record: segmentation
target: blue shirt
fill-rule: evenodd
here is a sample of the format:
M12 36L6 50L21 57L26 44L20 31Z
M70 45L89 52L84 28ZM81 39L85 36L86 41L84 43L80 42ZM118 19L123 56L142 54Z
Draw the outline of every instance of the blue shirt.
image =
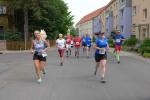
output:
M96 46L100 48L107 48L108 43L108 39L106 38L103 39L97 38L95 42ZM96 50L95 53L98 54L99 54L99 50Z
M86 46L91 46L91 38L88 36L86 36L85 40L86 38Z
M123 35L121 34L116 34L113 39L114 39L115 43L115 45L121 46L122 44L122 43L121 39L125 39Z
M83 45L86 41L85 37L82 37L81 39Z

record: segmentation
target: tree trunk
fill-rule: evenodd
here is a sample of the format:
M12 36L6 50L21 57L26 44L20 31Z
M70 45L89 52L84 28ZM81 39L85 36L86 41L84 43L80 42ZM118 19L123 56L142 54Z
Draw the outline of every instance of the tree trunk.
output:
M27 49L26 46L26 45L28 38L28 10L26 9L24 9L24 34L25 46L25 51Z

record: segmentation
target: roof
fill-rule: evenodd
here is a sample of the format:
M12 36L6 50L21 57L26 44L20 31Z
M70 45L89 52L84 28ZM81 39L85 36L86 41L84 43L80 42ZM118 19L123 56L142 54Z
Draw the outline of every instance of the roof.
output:
M106 9L113 3L117 0L112 0L106 5Z
M99 15L105 8L105 6L103 7L98 9L84 16L76 25L81 24L93 19L95 17Z

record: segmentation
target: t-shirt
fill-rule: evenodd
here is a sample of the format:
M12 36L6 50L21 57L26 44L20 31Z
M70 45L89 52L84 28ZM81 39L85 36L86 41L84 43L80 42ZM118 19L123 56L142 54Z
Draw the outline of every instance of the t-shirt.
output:
M95 42L96 46L100 48L105 48L102 50L98 50L98 49L94 52L97 54L105 54L106 53L106 49L108 44L108 42L107 38L102 39L98 38L97 38Z
M91 46L91 38L88 36L86 36L85 40L86 38L86 46Z
M82 38L78 37L74 39L74 45L77 49L78 48L80 47L81 39Z
M124 39L124 36L121 34L116 34L114 37L115 46L116 45L121 46L122 44L122 40L120 39Z
M83 45L84 43L85 45L86 41L85 37L82 37L81 39Z
M58 49L64 49L65 47L65 39L57 39L56 42Z
M66 44L71 44L72 38L71 36L66 36Z

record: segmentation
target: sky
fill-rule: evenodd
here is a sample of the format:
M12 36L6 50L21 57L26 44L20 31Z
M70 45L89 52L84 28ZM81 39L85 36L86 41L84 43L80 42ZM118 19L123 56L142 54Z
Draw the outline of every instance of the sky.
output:
M71 11L73 16L74 16L74 22L75 24L84 16L95 10L104 6L108 4L111 0L64 0L65 4L66 2L69 8L69 11Z

